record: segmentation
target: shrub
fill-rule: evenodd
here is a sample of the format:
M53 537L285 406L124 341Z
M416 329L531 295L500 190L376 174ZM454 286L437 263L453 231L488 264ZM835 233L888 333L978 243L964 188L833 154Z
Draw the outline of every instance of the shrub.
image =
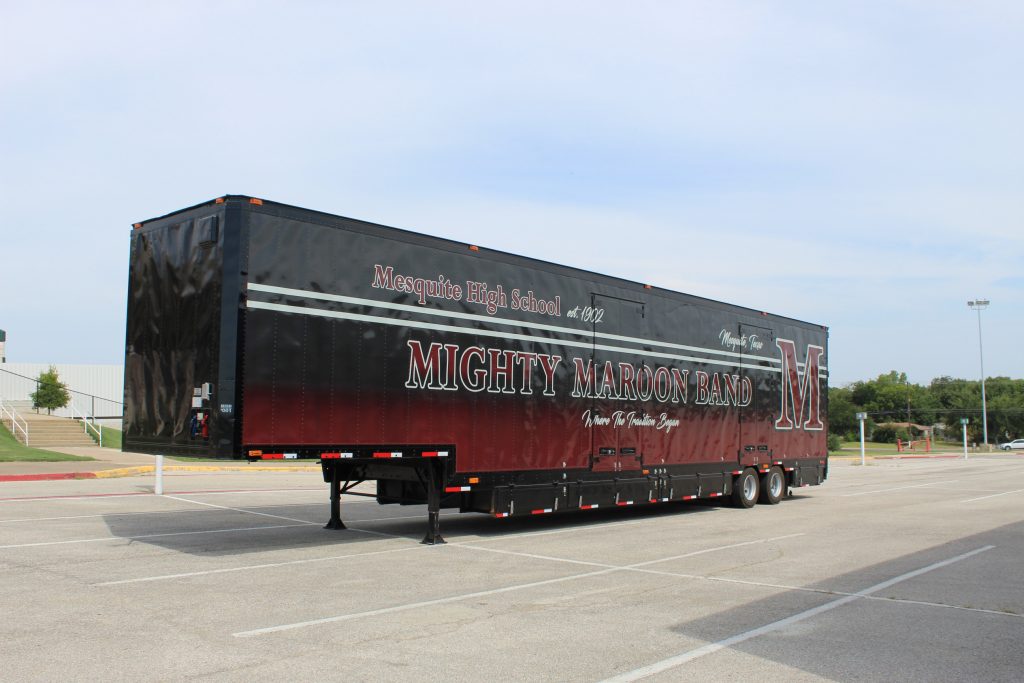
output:
M895 443L897 430L893 427L881 425L876 427L873 431L870 437L870 440L877 443Z
M835 452L841 450L841 440L839 436L835 434L829 434L827 440L827 447L829 452Z

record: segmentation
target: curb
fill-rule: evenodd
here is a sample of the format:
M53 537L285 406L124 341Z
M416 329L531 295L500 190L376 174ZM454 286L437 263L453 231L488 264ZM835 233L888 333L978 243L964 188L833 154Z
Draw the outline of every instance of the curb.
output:
M894 459L898 460L903 459L953 459L962 458L962 456L957 454L937 454L935 455L894 455L874 456L875 459L883 459L890 460Z
M0 482L32 481L51 480L59 480L90 479L97 478L97 472L74 472L70 473L48 473L34 474L12 475L0 475Z
M80 472L29 474L17 475L0 475L0 482L91 479L119 478L154 473L156 468L151 465L104 470ZM315 466L268 467L251 467L170 465L163 468L165 472L183 471L196 472L216 472L221 471L244 472L320 472L322 468Z
M93 473L96 478L115 478L131 476L151 472L155 470L155 466L136 466L134 467L119 468L107 470L100 470Z

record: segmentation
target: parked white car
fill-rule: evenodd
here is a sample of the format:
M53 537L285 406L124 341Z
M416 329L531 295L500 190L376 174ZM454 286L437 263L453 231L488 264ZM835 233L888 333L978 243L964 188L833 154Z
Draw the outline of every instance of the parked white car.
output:
M1024 450L1024 439L1018 439L1005 443L1001 443L998 447L1003 450Z

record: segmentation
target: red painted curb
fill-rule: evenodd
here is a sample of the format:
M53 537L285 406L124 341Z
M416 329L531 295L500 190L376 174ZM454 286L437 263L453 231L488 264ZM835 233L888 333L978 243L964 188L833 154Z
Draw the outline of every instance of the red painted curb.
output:
M96 478L96 472L71 472L69 473L48 473L36 474L14 475L0 475L0 482L28 481L51 480L88 479Z
M922 460L926 459L933 460L951 460L955 458L961 458L964 456L873 456L874 460Z

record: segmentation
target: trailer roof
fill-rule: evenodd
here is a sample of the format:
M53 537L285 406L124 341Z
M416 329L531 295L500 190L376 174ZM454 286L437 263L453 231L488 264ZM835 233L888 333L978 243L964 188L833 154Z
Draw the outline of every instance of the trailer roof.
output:
M757 316L767 316L821 329L827 332L829 327L803 320L665 288L624 278L612 276L576 267L471 244L414 231L287 204L245 195L228 194L133 224L133 229L140 229L150 223L162 221L204 207L232 203L242 205L254 210L276 207L286 210L323 217L332 221L344 221L358 223L385 232L392 232L407 238L424 239L434 242L442 242L452 247L468 248L477 251L484 248L488 255L503 257L510 261L521 261L526 264L541 264L591 279L605 280L612 284L628 284L642 288L650 293L673 297L681 296L719 306L745 312Z

